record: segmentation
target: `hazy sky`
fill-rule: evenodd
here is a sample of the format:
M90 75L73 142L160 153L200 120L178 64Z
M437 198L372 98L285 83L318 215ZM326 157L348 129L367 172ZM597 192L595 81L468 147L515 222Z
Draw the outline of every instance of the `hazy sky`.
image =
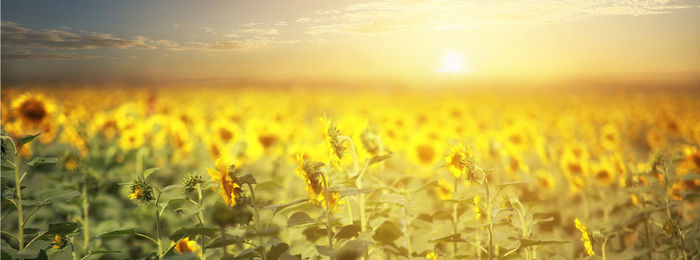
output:
M2 0L2 80L59 79L70 80L189 79L305 80L368 80L427 80L445 78L516 79L553 79L577 77L647 77L681 79L700 75L700 0L587 0L537 1L495 0L446 1L442 0L386 1L186 1L161 0L139 1L60 1ZM447 53L458 54L464 72L457 75L439 72Z

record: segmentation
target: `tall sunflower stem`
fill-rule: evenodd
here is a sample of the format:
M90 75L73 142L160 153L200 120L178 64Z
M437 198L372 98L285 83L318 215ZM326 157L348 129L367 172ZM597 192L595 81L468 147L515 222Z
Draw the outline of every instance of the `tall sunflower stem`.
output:
M326 207L327 228L328 244L331 249L333 248L332 223L331 225L331 213L332 209L330 208L329 199L328 186L328 182L326 177L325 174L321 173L322 179L323 177L324 187L324 199Z
M204 226L204 219L203 214L204 208L202 208L202 200L203 198L202 193L201 186L198 182L196 186L197 187L198 201L199 212L198 213L198 218L201 225ZM200 235L199 237L202 253L202 260L206 260L206 249L204 245L204 239L203 235Z
M163 257L162 245L160 233L160 216L159 205L158 207L160 196L162 194L159 193L156 199L155 206L155 218L156 234L156 238L158 254L158 259L162 259Z
M19 251L22 251L24 247L24 224L23 211L21 189L21 183L20 170L21 157L18 150L16 145L12 138L7 137L3 138L9 140L14 150L14 168L16 189L17 201L18 223L18 234L17 238L19 243Z
M251 193L252 203L252 204L254 211L255 225L258 232L262 231L261 230L261 224L259 211L257 206L257 202L254 190L251 184L250 183L246 183ZM262 247L262 253L261 253L263 260L267 260L265 244L264 246L263 241L264 243L262 236L259 236L259 246Z
M490 192L487 178L484 174L483 183L486 194L486 200L487 208L486 213L487 221L489 236L488 241L489 239L488 250L488 258L489 260L494 259L494 255L493 236L493 228L491 212L491 203Z
M458 203L453 204L453 234L458 234L458 224L459 220L458 211ZM458 191L458 186L459 178L455 178L454 181L454 194L456 195ZM456 258L458 252L457 241L453 242L453 254Z
M84 176L83 187L82 191L83 193L83 199L82 203L83 213L83 232L84 236L83 247L83 251L87 253L88 251L89 243L90 239L89 232L89 206L87 188L87 171Z

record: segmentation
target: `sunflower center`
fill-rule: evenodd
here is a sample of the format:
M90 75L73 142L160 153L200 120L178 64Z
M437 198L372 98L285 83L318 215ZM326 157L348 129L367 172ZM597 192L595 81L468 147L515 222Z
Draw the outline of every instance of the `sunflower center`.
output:
M230 131L224 128L220 128L218 132L220 137L223 141L227 142L233 138L233 133Z
M423 144L417 146L416 149L418 157L422 163L427 163L431 162L434 158L436 153L433 147L429 145Z
M47 113L46 109L44 105L41 101L34 99L27 99L20 107L20 113L22 113L23 117L28 119L34 122L40 122L46 117Z
M259 143L266 149L270 147L276 142L277 138L275 135L269 134L267 135L260 135L258 138Z

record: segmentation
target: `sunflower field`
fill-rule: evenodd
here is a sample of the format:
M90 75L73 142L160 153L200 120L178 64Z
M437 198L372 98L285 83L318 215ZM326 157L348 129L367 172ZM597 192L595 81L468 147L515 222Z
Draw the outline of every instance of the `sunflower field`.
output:
M378 91L337 89L183 88L2 88L2 259L516 259L698 259L700 255L700 93L689 91L537 91L513 93L437 90Z

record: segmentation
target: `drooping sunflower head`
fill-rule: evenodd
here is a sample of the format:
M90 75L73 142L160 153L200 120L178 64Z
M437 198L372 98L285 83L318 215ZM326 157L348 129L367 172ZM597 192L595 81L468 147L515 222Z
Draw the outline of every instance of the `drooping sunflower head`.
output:
M372 126L368 125L360 134L360 139L363 147L369 154L374 155L378 155L382 146L381 138L379 136Z
M322 195L323 191L323 182L321 174L321 168L324 164L321 162L314 162L310 160L305 159L303 153L299 153L297 156L297 174L302 177L303 177L306 183L306 190L308 193L311 202L315 204L319 201L318 197Z
M149 202L155 199L152 186L150 186L145 180L139 179L135 179L137 180L132 181L130 185L131 194L129 195L129 199L140 202L145 203Z
M578 230L582 233L581 237L581 241L584 243L584 247L588 256L593 256L596 254L593 250L591 239L587 229L586 228L576 217L575 221L575 225Z
M473 154L470 148L466 147L460 142L459 143L451 147L450 151L444 159L446 165L455 178L459 178L464 174L470 175L475 171L476 165L476 159Z
M230 207L234 207L240 197L242 191L239 184L235 180L234 169L235 171L235 165L231 163L226 157L221 156L215 161L216 169L207 168L208 173L213 181L217 183L219 187L219 193L224 200L225 204Z
M324 131L326 135L326 141L328 145L329 149L330 161L332 167L339 168L340 166L340 162L343 156L345 149L340 139L340 132L335 124L324 115L320 119L324 126Z
M171 242L171 246L173 246L173 249L180 254L190 253L194 254L197 254L201 249L201 247L195 242L197 241L191 241L190 242L189 237L185 237L176 242Z

